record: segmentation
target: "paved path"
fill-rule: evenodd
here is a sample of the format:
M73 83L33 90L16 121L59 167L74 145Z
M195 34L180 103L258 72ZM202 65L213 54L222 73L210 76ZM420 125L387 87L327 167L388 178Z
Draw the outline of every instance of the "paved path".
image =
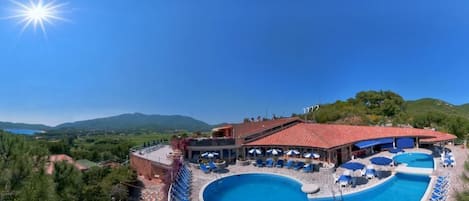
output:
M446 146L446 148L448 148L452 150L453 155L456 159L456 163L455 167L449 167L445 168L438 164L436 165L436 169L433 175L440 176L450 175L450 185L451 183L449 194L447 201L453 201L457 200L454 197L457 191L462 191L465 189L469 189L469 186L462 181L461 176L461 175L464 170L464 163L468 158L469 154L468 149L463 149L462 146L451 146ZM439 162L439 158L438 156L438 160Z

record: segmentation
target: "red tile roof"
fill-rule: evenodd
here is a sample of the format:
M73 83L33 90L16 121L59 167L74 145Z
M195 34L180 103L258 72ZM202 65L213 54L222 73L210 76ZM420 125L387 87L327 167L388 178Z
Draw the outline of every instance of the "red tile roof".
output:
M262 132L269 129L296 121L300 122L302 120L297 117L292 117L288 118L284 118L272 120L254 122L250 122L237 124L230 124L233 128L233 134L235 138L239 137L243 137Z
M291 146L314 147L323 148L327 149L342 145L359 142L359 141L382 138L393 137L419 137L425 142L435 142L455 139L456 136L449 134L436 131L422 129L410 128L384 127L362 126L325 124L300 123L291 127L247 144L247 145L258 146L278 145L279 146Z

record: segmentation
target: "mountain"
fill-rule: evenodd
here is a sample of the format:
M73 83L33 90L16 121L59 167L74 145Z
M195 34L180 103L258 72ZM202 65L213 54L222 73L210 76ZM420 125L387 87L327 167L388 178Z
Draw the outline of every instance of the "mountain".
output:
M126 130L141 129L152 130L162 132L166 132L179 130L192 131L207 131L211 129L210 125L202 121L190 117L178 115L149 115L138 113L134 113L130 114L125 114L114 116L81 121L61 124L55 127L54 129L65 129L88 130Z
M50 127L45 125L39 124L32 124L20 123L4 122L0 122L0 129L13 129L11 128L18 129L23 129L40 130L48 130L52 128Z

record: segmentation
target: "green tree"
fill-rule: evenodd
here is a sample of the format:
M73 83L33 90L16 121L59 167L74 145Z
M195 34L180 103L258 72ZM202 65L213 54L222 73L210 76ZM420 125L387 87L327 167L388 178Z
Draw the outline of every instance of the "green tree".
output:
M83 183L82 181L81 172L73 165L64 161L62 162L54 163L54 168L53 179L56 184L56 191L59 196L61 200L65 200L70 201L79 200L81 189Z

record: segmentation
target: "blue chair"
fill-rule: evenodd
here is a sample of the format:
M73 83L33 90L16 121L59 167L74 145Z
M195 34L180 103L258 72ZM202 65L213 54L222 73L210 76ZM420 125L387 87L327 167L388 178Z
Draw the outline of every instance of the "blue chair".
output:
M280 159L276 162L276 167L278 168L282 168L284 164L284 160Z
M300 161L301 162L299 162L294 166L294 170L298 170L304 167L305 163Z
M273 165L274 163L272 158L268 158L266 161L266 167L273 167Z
M201 170L205 173L209 173L210 172L210 168L209 170L203 163L200 163L199 166Z
M313 164L308 164L303 168L303 172L304 172L308 173L313 171Z
M294 161L292 160L288 160L286 165L284 166L289 169L292 168L293 168L294 164Z
M257 167L263 167L264 166L263 161L262 159L257 159L256 162Z
M211 160L209 163L209 168L213 171L217 171L218 169L218 168Z

